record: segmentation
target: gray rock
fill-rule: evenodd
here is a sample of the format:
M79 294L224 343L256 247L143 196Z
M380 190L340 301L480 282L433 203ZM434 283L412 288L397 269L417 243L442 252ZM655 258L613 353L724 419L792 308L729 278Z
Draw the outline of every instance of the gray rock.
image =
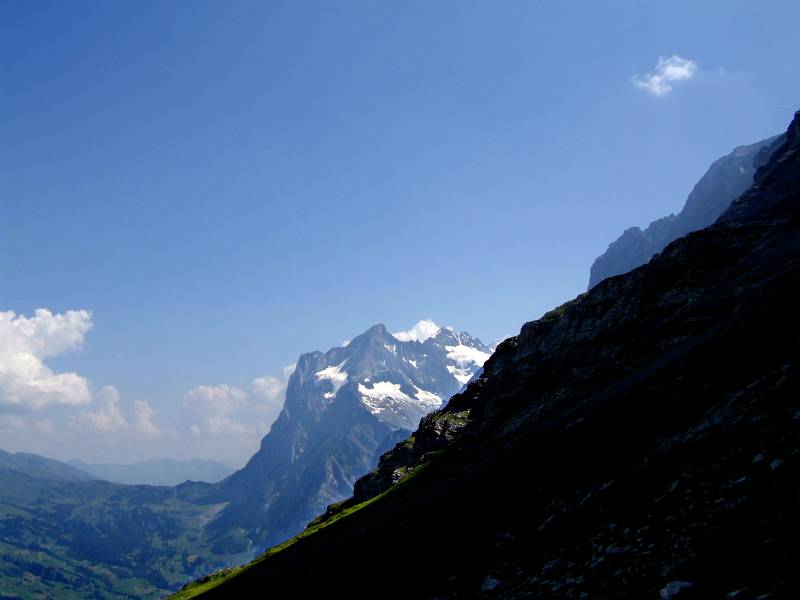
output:
M555 577L565 572L568 566L567 562L561 559L554 559L545 564L542 570L542 575L550 578Z
M679 581L673 581L668 583L665 587L660 590L660 600L671 600L674 598L678 598L694 586L693 582Z
M487 576L484 580L482 584L481 591L485 592L493 590L498 587L501 583L499 580L491 576Z

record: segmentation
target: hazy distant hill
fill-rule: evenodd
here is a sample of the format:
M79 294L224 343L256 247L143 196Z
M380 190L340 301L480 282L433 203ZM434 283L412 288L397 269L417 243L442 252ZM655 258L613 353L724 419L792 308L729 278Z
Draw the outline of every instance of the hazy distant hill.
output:
M124 484L175 485L188 481L201 481L211 483L219 482L236 470L217 461L195 459L183 461L171 459L157 459L131 464L105 463L88 463L78 460L69 461L70 465L107 481Z
M0 470L10 470L19 472L29 476L47 480L62 481L83 481L96 480L97 477L85 471L65 463L34 454L18 452L13 454L0 449Z

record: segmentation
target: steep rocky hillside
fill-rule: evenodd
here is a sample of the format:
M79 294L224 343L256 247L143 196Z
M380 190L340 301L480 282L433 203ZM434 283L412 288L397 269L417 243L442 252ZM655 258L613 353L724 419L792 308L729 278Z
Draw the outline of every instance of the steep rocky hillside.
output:
M800 323L795 292L800 288L800 116L797 112L784 142L755 176L755 184L712 226L675 241L646 265L602 282L589 292L522 327L519 335L501 344L479 378L441 410L425 418L413 436L383 457L377 470L357 483L355 498L332 508L300 536L271 550L248 567L212 577L184 590L177 597L265 597L319 593L352 597L443 598L737 598L795 598L800 588L798 490L800 486Z

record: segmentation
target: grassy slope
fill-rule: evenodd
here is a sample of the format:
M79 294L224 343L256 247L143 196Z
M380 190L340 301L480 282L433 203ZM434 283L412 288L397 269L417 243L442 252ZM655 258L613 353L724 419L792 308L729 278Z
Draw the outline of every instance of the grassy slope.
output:
M395 486L383 493L359 504L345 508L325 520L318 520L314 522L305 530L296 536L280 544L269 549L257 559L247 564L237 568L223 569L186 586L174 595L170 596L170 600L189 600L220 586L257 565L261 565L282 552L328 528L335 534L335 524L356 513L362 512L368 507L381 501L388 495L411 491L419 475L426 470L430 463L425 463L409 473Z

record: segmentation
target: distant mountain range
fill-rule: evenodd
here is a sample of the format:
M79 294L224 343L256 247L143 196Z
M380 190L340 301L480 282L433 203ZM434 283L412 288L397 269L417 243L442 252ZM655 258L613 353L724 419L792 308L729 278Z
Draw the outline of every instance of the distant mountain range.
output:
M16 453L10 453L0 449L0 470L14 471L34 478L55 481L89 481L99 479L85 471L68 464L34 454L20 452Z
M116 483L127 484L143 484L168 486L177 485L186 481L199 481L211 483L218 482L233 473L236 470L216 461L195 459L185 461L170 459L157 459L133 464L103 463L89 463L79 460L71 460L68 464L75 467L100 479Z
M565 599L757 600L797 598L800 587L800 511L800 317L796 291L800 289L800 110L784 136L755 174L753 184L710 226L677 239L646 264L626 274L608 279L521 329L520 334L501 343L476 380L441 409L423 418L415 433L382 456L378 468L355 483L353 498L332 506L298 536L269 550L252 564L205 578L175 594L174 600L261 597Z
M647 262L671 242L689 233L711 225L729 207L732 202L751 186L756 169L766 162L772 153L785 139L785 135L777 135L753 144L738 147L729 154L715 161L694 187L680 213L667 216L653 222L643 230L638 227L629 228L599 257L595 260L590 270L589 290L608 277L625 273Z

